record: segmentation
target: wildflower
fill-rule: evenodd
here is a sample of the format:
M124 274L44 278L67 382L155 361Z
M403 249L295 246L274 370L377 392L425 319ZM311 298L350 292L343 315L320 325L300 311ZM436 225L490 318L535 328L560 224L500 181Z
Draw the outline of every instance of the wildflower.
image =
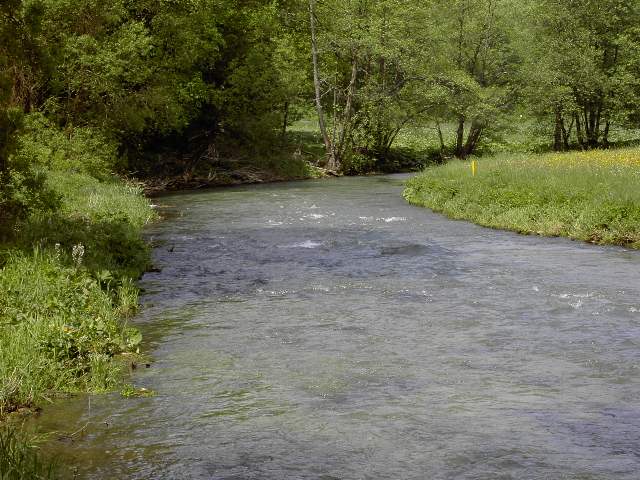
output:
M78 244L73 246L72 251L72 258L76 266L80 266L82 263L85 251L85 247L80 243Z

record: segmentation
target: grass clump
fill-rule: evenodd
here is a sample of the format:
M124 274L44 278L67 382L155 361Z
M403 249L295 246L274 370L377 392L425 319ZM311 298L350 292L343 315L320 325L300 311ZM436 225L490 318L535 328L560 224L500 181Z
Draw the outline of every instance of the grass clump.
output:
M537 155L528 154L495 156L478 160L478 175L472 176L469 162L453 161L445 165L430 168L408 182L404 196L410 203L431 208L452 218L470 220L483 226L512 230L520 233L567 237L599 244L608 244L640 248L640 192L637 187L640 181L640 148Z

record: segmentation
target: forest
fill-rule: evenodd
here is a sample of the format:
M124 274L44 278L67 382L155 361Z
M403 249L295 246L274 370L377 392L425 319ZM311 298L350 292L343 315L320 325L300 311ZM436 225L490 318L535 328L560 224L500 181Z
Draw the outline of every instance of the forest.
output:
M640 0L80 0L3 0L0 4L0 427L7 416L41 407L54 393L122 391L125 397L149 393L123 383L123 366L138 364L142 333L123 322L138 311L137 278L154 267L142 231L160 215L145 194L199 187L310 178L404 172L436 167L410 181L404 196L411 203L491 227L639 248L640 200L637 192L640 134ZM49 478L46 465L39 464L19 431L0 429L0 461L0 478ZM468 160L481 158L479 178L469 178Z
M8 0L0 6L1 120L0 176L2 187L2 223L5 227L34 209L52 206L42 180L46 170L73 170L96 176L118 173L142 178L166 172L175 174L196 168L204 170L227 158L273 157L299 138L287 134L292 123L304 116L318 121L323 153L316 158L331 171L357 172L377 169L392 157L400 134L413 127L428 127L438 133L438 154L463 158L496 145L508 145L514 131L523 132L525 148L562 150L599 148L630 140L640 123L640 39L638 2L622 0L580 1L537 0L529 2L503 0L407 1L326 0L322 1L120 0L115 2L44 0Z

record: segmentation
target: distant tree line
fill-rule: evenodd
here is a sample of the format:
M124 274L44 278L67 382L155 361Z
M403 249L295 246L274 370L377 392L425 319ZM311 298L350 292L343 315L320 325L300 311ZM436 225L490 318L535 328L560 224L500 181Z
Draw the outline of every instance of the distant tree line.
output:
M201 139L213 147L230 143L242 148L269 148L283 144L289 124L313 108L318 117L328 168L338 170L353 155L383 157L389 153L400 131L410 125L431 123L438 130L442 149L462 159L474 153L486 135L521 117L552 125L549 143L555 149L607 147L612 125L640 125L640 0L291 0L3 0L0 11L0 223L25 214L29 207L47 201L38 192L43 180L24 155L16 154L23 132L51 128L70 138L88 138L118 152L119 161L112 169L137 169L143 152L167 141ZM445 138L440 125L455 124L455 138ZM154 163L145 157L144 169L153 171Z

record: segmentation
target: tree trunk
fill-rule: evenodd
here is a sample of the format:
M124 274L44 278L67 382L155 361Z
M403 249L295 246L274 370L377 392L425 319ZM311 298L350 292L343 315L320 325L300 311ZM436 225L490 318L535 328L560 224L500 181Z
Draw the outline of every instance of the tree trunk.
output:
M338 147L338 154L340 158L343 155L345 146L345 141L350 133L351 127L351 119L353 107L353 101L356 91L356 85L358 70L357 56L354 51L352 56L351 69L351 76L349 85L347 91L346 103L342 121L342 125Z
M436 126L438 134L440 146L440 154L441 158L444 158L444 153L446 149L446 148L442 131L441 126L439 120L436 120Z
M465 158L464 151L464 130L465 120L464 116L460 115L458 121L458 126L456 134L456 146L455 153L456 157L461 158Z
M483 128L478 122L473 121L464 147L464 154L462 158L465 158L474 153L481 136Z
M610 146L608 138L611 124L609 119L607 119L605 124L605 128L603 134L602 143L605 148L609 148Z
M589 148L597 148L599 141L599 134L598 115L599 117L598 108L592 103L584 107L584 112L585 126L587 146Z
M560 109L556 107L555 116L555 124L554 135L553 150L557 152L563 150L563 137L562 114Z
M570 149L570 138L574 123L574 119L572 118L571 122L568 129L565 127L565 123L563 118L561 123L562 129L563 144L565 151L571 150Z
M288 123L289 111L289 102L285 101L284 105L283 114L283 121L281 133L281 142L283 146L286 145L286 135Z
M313 73L315 96L315 100L319 126L328 158L327 167L331 170L336 170L339 166L335 157L331 140L327 132L321 100L321 88L319 70L318 51L316 29L316 25L315 8L316 0L309 0L309 8L312 51Z
M576 132L578 143L581 149L585 149L585 145L583 133L580 118L580 113L575 113L574 116L576 127Z
M393 131L391 135L390 134L386 143L383 157L386 157L389 153L391 148L397 137L402 128L403 127L398 127Z

